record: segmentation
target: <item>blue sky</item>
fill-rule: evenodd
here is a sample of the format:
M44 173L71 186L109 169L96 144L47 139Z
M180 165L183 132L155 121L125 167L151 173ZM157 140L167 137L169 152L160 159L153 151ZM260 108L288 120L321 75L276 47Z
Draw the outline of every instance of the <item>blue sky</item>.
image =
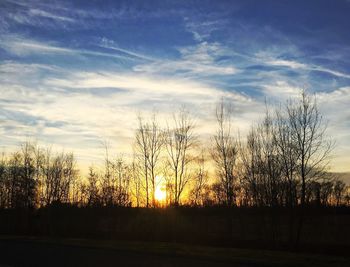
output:
M73 150L81 162L94 162L102 155L101 143L108 139L119 153L129 151L139 111L146 116L156 110L163 120L183 104L190 109L197 123L197 131L204 139L213 132L215 103L223 96L232 101L235 112L235 123L241 132L245 132L251 123L259 119L264 109L264 101L277 102L296 96L301 88L307 88L318 95L321 110L329 124L329 133L337 142L332 169L339 171L350 171L350 9L350 1L343 0L285 1L74 1L13 1L1 0L0 8L0 144L5 151L9 151L25 139L37 139L46 144L52 144L60 149Z

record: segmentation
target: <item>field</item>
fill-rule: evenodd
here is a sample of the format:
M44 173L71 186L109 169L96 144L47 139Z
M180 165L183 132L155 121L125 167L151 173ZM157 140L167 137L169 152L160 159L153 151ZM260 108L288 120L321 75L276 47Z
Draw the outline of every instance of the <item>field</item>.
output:
M225 208L221 207L203 208L184 207L151 209L141 208L82 208L66 205L60 205L37 210L1 210L0 215L0 265L9 266L157 266L349 266L350 230L350 211L348 207L310 208L304 211L303 226L299 242L295 243L295 233L300 211L296 210L292 215L288 209L248 208ZM292 217L294 223L290 223Z
M0 237L0 266L244 266L248 267L253 266L306 266L311 267L334 266L341 267L350 265L350 258L335 256L312 254L299 254L287 252L278 252L274 251L208 247L209 246L194 246L182 244L175 244L155 242L128 242L95 240L73 239L56 239L21 237Z

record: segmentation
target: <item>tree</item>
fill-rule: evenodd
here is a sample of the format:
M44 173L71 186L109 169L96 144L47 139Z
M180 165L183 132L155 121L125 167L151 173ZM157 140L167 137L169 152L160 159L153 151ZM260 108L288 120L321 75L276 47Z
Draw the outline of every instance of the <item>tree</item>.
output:
M166 148L168 155L168 162L169 168L171 172L171 187L173 187L173 197L174 205L178 206L180 203L181 196L184 190L190 179L190 174L188 168L189 165L193 159L189 151L195 146L196 142L196 138L193 132L194 125L190 118L188 113L185 109L181 109L178 114L174 114L173 119L173 128L168 127L166 135Z
M33 151L33 147L28 141L21 146L21 150L18 152L14 152L8 161L7 179L7 183L9 196L7 203L9 208L32 208L36 207L36 188L35 171Z
M261 196L261 191L259 190L261 182L260 166L261 164L261 145L260 141L258 137L258 133L256 128L253 126L248 134L245 146L240 143L240 150L242 165L241 163L240 182L242 188L243 186L243 193L245 194L243 202L249 205L258 206L265 205Z
M131 175L131 193L133 196L136 202L137 203L133 203L137 206L135 207L140 207L142 202L142 183L139 165L136 159L137 158L134 152L133 156L133 160L130 167Z
M119 206L130 206L130 201L129 188L131 177L131 170L122 157L118 157L114 162L113 166L114 184L115 189L114 192L115 194L114 199L114 203Z
M155 194L156 186L156 179L158 172L158 166L160 162L160 155L165 141L164 137L164 133L158 124L154 114L151 123L144 122L143 118L139 115L139 128L137 129L135 147L138 154L138 158L144 178L145 182L146 200L146 207L149 207L150 197L150 193L151 195L152 207L156 206Z
M24 207L29 208L33 208L35 207L37 202L36 199L37 194L36 193L36 184L37 182L35 178L36 177L35 158L34 149L35 151L35 146L27 142L22 145L21 150L22 157L23 163L21 170L22 168L22 179L24 195L23 194L24 200L24 204L23 202Z
M341 205L345 195L346 189L346 184L342 181L337 179L334 184L333 192L334 194L335 205L337 206Z
M193 179L193 187L191 191L189 196L191 204L195 206L202 205L204 205L205 201L204 191L208 183L208 179L209 179L207 170L205 168L205 164L204 151L202 151L201 155L197 160L197 166Z
M214 142L214 146L211 153L212 157L215 162L217 170L218 175L221 183L224 189L226 197L226 205L231 206L235 203L234 186L237 176L235 176L235 169L236 163L238 156L238 146L237 142L233 137L231 131L231 111L225 104L223 100L217 105L216 112L216 118L218 125L217 133L213 138Z
M279 205L279 201L282 187L281 174L282 173L280 161L280 155L277 144L275 136L276 136L276 129L274 119L270 114L267 108L264 121L260 124L258 129L261 146L261 161L260 168L262 172L262 176L266 179L264 188L267 202L266 203L268 206L275 207Z
M88 182L86 190L87 192L87 205L90 206L96 206L100 205L100 191L98 181L99 181L99 177L97 173L92 166L90 168L89 166Z
M327 124L325 124L322 116L319 111L317 104L316 97L312 97L304 90L303 90L299 99L294 101L290 100L287 105L287 116L289 125L293 139L293 144L297 158L296 165L296 174L300 181L301 185L301 195L300 199L301 213L300 213L295 245L298 246L302 229L304 217L304 209L306 202L306 196L307 184L316 179L326 171L329 163L329 156L333 146L332 142L326 138L326 134Z
M45 205L49 205L54 202L59 203L66 203L71 201L73 190L72 186L77 178L78 173L78 169L76 167L76 161L74 157L73 153L63 153L52 155L51 149L46 149L41 156L41 179L40 183L41 187L41 203L45 203Z
M242 167L241 182L242 182L246 192L250 195L246 201L250 202L254 205L275 207L281 204L282 186L280 156L276 142L276 130L273 118L267 110L264 120L255 127L252 127L247 137L246 145L244 148L241 144L241 155Z
M274 137L277 147L281 166L282 170L282 175L284 179L285 191L285 202L287 206L292 207L297 206L297 190L296 186L297 182L297 177L296 173L298 165L298 154L297 147L295 143L296 138L292 127L290 126L290 122L288 114L282 108L276 109L276 128Z
M9 187L8 170L7 165L7 161L4 154L2 154L0 162L0 209L3 208L8 208L9 204L9 196L10 192Z
M327 140L325 135L327 127L322 116L319 111L317 104L316 97L312 98L305 90L303 90L299 99L295 101L290 100L287 106L288 119L289 125L292 131L293 143L297 157L297 168L296 170L301 182L301 196L300 203L303 208L305 205L306 187L308 182L320 175L327 169L329 162L329 156L334 144L329 140Z

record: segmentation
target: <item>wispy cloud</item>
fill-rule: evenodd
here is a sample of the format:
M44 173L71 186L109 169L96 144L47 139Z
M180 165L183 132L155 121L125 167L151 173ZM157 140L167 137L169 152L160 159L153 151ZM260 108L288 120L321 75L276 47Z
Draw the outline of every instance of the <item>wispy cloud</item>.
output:
M67 22L75 22L75 20L71 18L63 16L56 15L46 11L38 9L29 9L28 13L29 13L30 16L38 16L51 19L56 20Z
M171 60L169 59L157 60L151 63L138 65L133 68L136 72L150 73L177 74L181 76L206 75L209 76L220 75L232 75L237 73L239 71L231 64L223 64L218 61L219 58L224 55L224 49L217 43L212 43L202 42L197 45L188 47L183 47L177 48L181 55L179 59L175 59Z
M297 97L300 93L303 88L302 87L293 85L283 80L279 80L275 82L270 84L263 85L264 94L267 99L279 102L283 102L287 100L288 99Z
M349 107L350 99L350 87L349 86L345 87L342 87L330 92L326 92L318 93L319 107L326 120L328 123L328 134L336 143L334 155L333 167L339 171L348 171L348 168L350 160L349 154L350 148L350 144L348 141L350 138L350 133L349 129L350 125L350 111Z
M194 39L199 42L203 42L209 39L209 38L214 31L222 28L224 24L228 23L223 19L217 19L215 15L214 14L214 18L210 18L210 14L209 17L204 20L193 20L193 18L185 17L184 18L185 26L187 31L188 31L192 34ZM212 13L211 16L213 16Z
M72 17L68 16L69 12L65 12L65 9L58 5L49 4L44 2L22 1L4 0L4 9L0 10L1 19L0 20L3 25L0 26L0 30L1 29L5 30L14 24L21 25L38 26L47 28L56 27L60 26L64 28L68 25L74 25L77 21Z
M207 85L191 81L178 79L174 80L160 77L155 77L131 74L122 75L118 73L109 72L99 73L95 73L81 72L65 78L66 79L47 79L44 83L48 86L67 88L100 88L111 87L120 88L128 90L128 95L131 92L142 94L149 97L160 95L166 96L167 95L178 98L177 100L203 101L207 100L211 101L213 97L218 96L219 90L207 86Z
M315 71L324 72L332 75L338 77L350 79L350 74L344 73L340 71L334 70L321 66L316 65L312 63L308 63L302 62L292 59L286 59L281 56L277 55L270 54L269 52L259 51L255 56L254 60L262 64L266 65L284 67L290 68L295 70L310 71Z
M138 53L118 47L115 42L104 37L103 37L101 41L100 47L107 48L116 51L121 52L129 56L138 58L150 61L155 61L155 59L151 57Z
M31 40L13 36L4 36L0 42L0 46L7 51L13 54L21 56L35 53L44 54L52 53L61 54L71 54L76 51L70 49L43 43Z
M3 135L7 143L12 143L24 138L32 137L47 141L78 151L84 160L97 160L86 155L99 155L100 145L101 140L113 140L121 152L128 152L133 139L137 113L141 110L145 115L157 110L161 114L163 119L169 119L176 110L182 105L187 106L195 116L199 126L198 132L204 134L210 133L215 122L213 118L215 103L222 95L234 102L238 112L237 121L248 124L247 116L253 116L252 111L257 112L255 101L248 97L234 92L227 92L200 82L131 74L121 74L117 72L70 72L60 73L61 78L57 78L55 70L43 79L35 73L46 70L46 66L38 65L24 65L7 62L1 69L6 70L7 74L23 69L31 69L30 76L36 77L40 90L33 90L25 86L15 85L10 80L2 81L2 89L5 93L0 98L2 112L0 116L1 124L5 131ZM27 76L19 76L20 80L15 81L25 85ZM106 88L117 88L108 92L108 97L101 93ZM87 141L90 148L84 148Z
M291 60L275 59L276 60L272 60L264 62L265 64L275 66L281 66L288 67L294 69L306 69L309 67L305 64L301 63Z
M0 42L0 47L4 49L8 52L15 55L20 56L25 56L33 54L44 55L65 55L75 56L80 55L92 56L105 57L134 61L142 58L135 56L125 52L122 54L102 52L93 50L78 49L63 47L51 43L41 42L17 36L5 35Z

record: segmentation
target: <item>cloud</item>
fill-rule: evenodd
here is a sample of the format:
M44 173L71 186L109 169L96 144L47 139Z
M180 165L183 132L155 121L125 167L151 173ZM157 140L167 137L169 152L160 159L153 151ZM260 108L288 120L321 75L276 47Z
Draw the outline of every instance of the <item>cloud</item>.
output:
M111 72L102 72L98 73L90 72L78 72L64 79L50 78L43 82L49 87L74 88L96 88L113 87L127 90L127 94L133 93L155 98L162 96L169 96L180 101L211 101L213 97L218 96L219 90L212 88L207 85L192 81L178 79L174 80L167 78L130 74L123 74Z
M346 87L342 87L332 91L328 92L318 92L317 95L320 104L320 108L324 111L324 113L329 119L332 126L338 125L338 127L346 127L346 128L350 126L350 111L348 107L350 100L350 87L348 86ZM350 134L347 128L348 137L350 137Z
M350 146L348 140L350 140L350 112L349 108L350 98L350 86L339 88L330 92L323 92L317 93L319 107L325 119L328 123L328 128L327 133L332 139L336 141L336 146L334 151L334 155L333 166L339 171L349 171L348 165L349 167L350 158L349 154Z
M72 54L76 52L73 50L56 46L35 41L25 39L17 37L8 36L4 36L0 42L0 46L7 51L18 56L22 56L35 53L42 54Z
M300 62L296 60L290 59L286 59L279 55L278 50L276 52L276 50L272 53L269 51L259 51L259 52L255 54L255 60L261 64L266 65L272 66L285 67L290 68L294 70L307 71L315 71L324 72L332 75L338 77L350 79L350 74L348 74L321 66L311 63L306 63Z
M116 43L112 40L106 39L108 38L103 37L101 41L100 47L107 48L116 51L124 53L129 56L130 56L150 61L154 61L155 59L145 55L128 50L117 47Z
M119 59L134 61L139 59L127 53L120 54L103 52L92 50L80 49L76 49L63 47L50 43L41 42L25 38L14 36L5 35L0 42L0 47L4 49L10 53L14 55L21 56L25 56L33 54L42 55L64 55L75 56L79 55L105 57Z
M225 24L227 24L226 20L222 19L217 19L216 20L215 15L210 15L206 15L210 17L203 20L195 19L187 17L184 17L185 26L186 30L192 34L195 41L202 42L209 39L212 33L217 30L222 29Z
M219 62L219 58L224 55L224 49L219 43L212 43L202 42L196 45L187 47L179 47L178 50L180 54L180 58L171 60L169 59L157 60L151 63L136 65L133 69L137 72L154 74L155 73L172 74L170 75L176 74L180 76L185 76L202 75L211 76L234 75L239 71L231 64L223 64Z
M306 69L308 68L306 64L300 63L295 61L289 60L276 59L274 60L266 61L265 64L275 66L281 66L288 67L294 69Z
M29 9L29 12L28 12L30 16L38 16L51 19L56 20L67 22L75 22L75 20L71 18L63 16L56 15L46 11L38 9Z
M318 71L328 73L334 76L337 76L338 77L350 79L350 74L348 74L341 72L329 69L319 66L313 66L309 68L309 70Z
M46 29L55 27L57 30L57 27L66 28L67 25L72 25L77 22L74 18L69 16L67 10L60 5L56 5L43 2L29 1L13 1L5 0L4 9L0 10L1 20L2 24L0 28L4 30L8 29L12 26L26 25L38 27L42 27Z
M213 114L216 101L223 95L234 103L237 114L236 120L248 124L248 117L253 116L252 111L256 111L256 102L245 95L233 92L226 92L220 88L216 88L204 83L193 81L132 73L67 71L53 69L43 76L39 72L46 71L48 67L44 65L26 64L8 62L0 66L7 74L0 77L2 83L0 101L0 123L3 134L2 144L9 145L31 137L47 143L75 151L83 164L93 161L98 161L101 157L101 141L110 139L119 152L130 153L135 129L137 124L136 115L140 111L146 116L155 110L159 112L164 127L166 119L171 119L173 113L183 105L187 106L190 112L194 116L198 126L197 131L205 136L211 133L215 123ZM12 81L6 78L10 73L14 73L25 68L28 75L18 76L17 80ZM32 81L27 80L28 76L37 81L38 89L29 87Z
M0 72L6 74L6 75L13 74L20 74L20 75L24 73L34 73L40 70L59 70L59 68L49 65L30 63L19 63L15 61L7 60L8 61L3 61L0 65Z
M275 82L270 84L262 85L263 90L264 92L264 96L268 98L266 99L273 100L279 102L283 102L287 100L287 99L294 98L300 95L300 93L303 88L298 86L293 85L283 80L278 80Z

